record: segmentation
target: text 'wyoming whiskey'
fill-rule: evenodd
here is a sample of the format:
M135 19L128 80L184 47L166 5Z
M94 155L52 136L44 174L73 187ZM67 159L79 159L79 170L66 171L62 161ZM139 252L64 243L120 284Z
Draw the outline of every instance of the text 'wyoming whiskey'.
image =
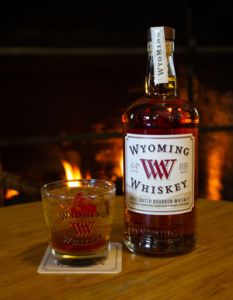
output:
M195 224L195 210L197 195L197 143L199 118L197 110L188 102L177 97L176 92L176 78L173 60L175 30L170 27L151 27L148 31L148 64L145 79L145 96L132 104L124 113L122 117L124 132L125 210L125 222L124 243L130 251L158 255L174 255L189 252L194 248L196 239Z

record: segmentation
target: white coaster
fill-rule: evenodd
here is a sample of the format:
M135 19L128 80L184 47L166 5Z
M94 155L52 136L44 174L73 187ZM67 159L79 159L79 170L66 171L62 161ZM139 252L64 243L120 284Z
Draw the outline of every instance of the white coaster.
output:
M110 250L108 255L106 259L97 264L89 266L70 266L59 264L58 265L52 254L50 246L48 246L40 264L38 268L38 273L57 274L63 274L65 273L74 274L76 273L83 274L87 273L92 274L104 273L102 274L118 273L122 271L122 247L121 243L116 243L112 242L110 245Z

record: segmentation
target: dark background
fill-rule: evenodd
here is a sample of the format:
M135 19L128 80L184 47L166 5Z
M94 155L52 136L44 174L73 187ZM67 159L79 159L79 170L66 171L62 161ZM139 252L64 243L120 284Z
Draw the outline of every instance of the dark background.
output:
M232 66L232 15L229 1L165 1L147 1L143 3L134 1L78 1L74 4L63 1L52 5L41 2L25 5L22 2L2 7L0 15L0 99L1 103L0 136L7 137L48 134L59 134L63 132L77 133L91 130L93 121L98 123L110 118L119 118L122 108L143 92L143 81L146 64L146 33L149 26L172 25L176 30L176 49L175 60L178 77L198 76L205 85L218 85L220 89L228 89L229 73ZM221 47L223 54L216 53L216 46ZM179 86L188 89L182 78ZM216 69L213 68L216 61Z
M213 199L225 199L232 200L233 156L233 88L232 84L233 56L233 42L232 33L233 29L231 1L103 1L87 1L71 3L63 0L54 4L41 2L1 4L0 17L0 138L2 162L3 169L18 173L23 164L24 175L30 171L32 181L45 171L43 164L51 164L49 145L55 136L64 137L70 134L76 135L94 132L121 132L121 111L132 101L143 94L144 75L147 61L146 48L147 29L151 26L173 26L176 30L176 39L175 64L177 72L179 94L193 103L200 110L201 120L199 178L200 184L200 196ZM45 154L41 154L38 142L34 145L36 137L39 137ZM81 161L83 156L88 157L85 149L82 145Z
M22 1L11 4L6 7L2 6L0 15L1 29L0 31L1 35L0 46L39 46L70 47L123 46L121 47L134 46L145 46L146 29L150 26L161 26L165 25L174 26L177 31L176 45L186 45L189 41L191 33L199 45L232 45L232 18L231 1L224 0L220 1L145 1L147 2L129 0L121 1L75 1L72 4L67 1L57 1L51 5L49 0L46 4L40 1L35 1L26 4Z

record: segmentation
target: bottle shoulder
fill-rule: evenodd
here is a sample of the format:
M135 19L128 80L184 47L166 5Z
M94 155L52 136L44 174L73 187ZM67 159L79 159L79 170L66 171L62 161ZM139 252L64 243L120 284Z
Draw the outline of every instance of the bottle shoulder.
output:
M148 126L151 127L155 127L163 125L171 127L172 126L179 126L186 125L197 126L199 122L199 114L196 108L189 102L185 100L178 97L172 96L174 97L168 97L164 99L163 98L143 97L135 101L125 110L124 117L125 123L136 125L142 127Z
M162 111L164 110L170 112L172 108L173 109L179 109L179 111L195 111L197 115L199 114L197 110L192 103L188 102L188 101L175 96L171 97L167 97L164 99L161 98L145 97L140 98L135 101L128 106L125 111L127 113L132 113L130 112L143 114L146 113L152 113L158 111Z

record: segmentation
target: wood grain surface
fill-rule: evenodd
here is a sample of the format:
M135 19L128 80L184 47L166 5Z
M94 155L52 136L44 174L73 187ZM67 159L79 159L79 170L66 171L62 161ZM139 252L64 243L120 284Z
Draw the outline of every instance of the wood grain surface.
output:
M160 299L158 300L171 299L179 300L188 299L206 299L233 300L233 203L227 202L213 202L201 199L198 203L198 241L196 249L190 254L169 258L159 258L133 254L123 247L123 271L118 274L95 274L91 275L71 274L38 274L37 270L48 243L46 230L41 202L37 202L0 208L0 299L20 299L71 299ZM123 197L117 197L115 217L112 240L118 242L122 242L123 222Z

